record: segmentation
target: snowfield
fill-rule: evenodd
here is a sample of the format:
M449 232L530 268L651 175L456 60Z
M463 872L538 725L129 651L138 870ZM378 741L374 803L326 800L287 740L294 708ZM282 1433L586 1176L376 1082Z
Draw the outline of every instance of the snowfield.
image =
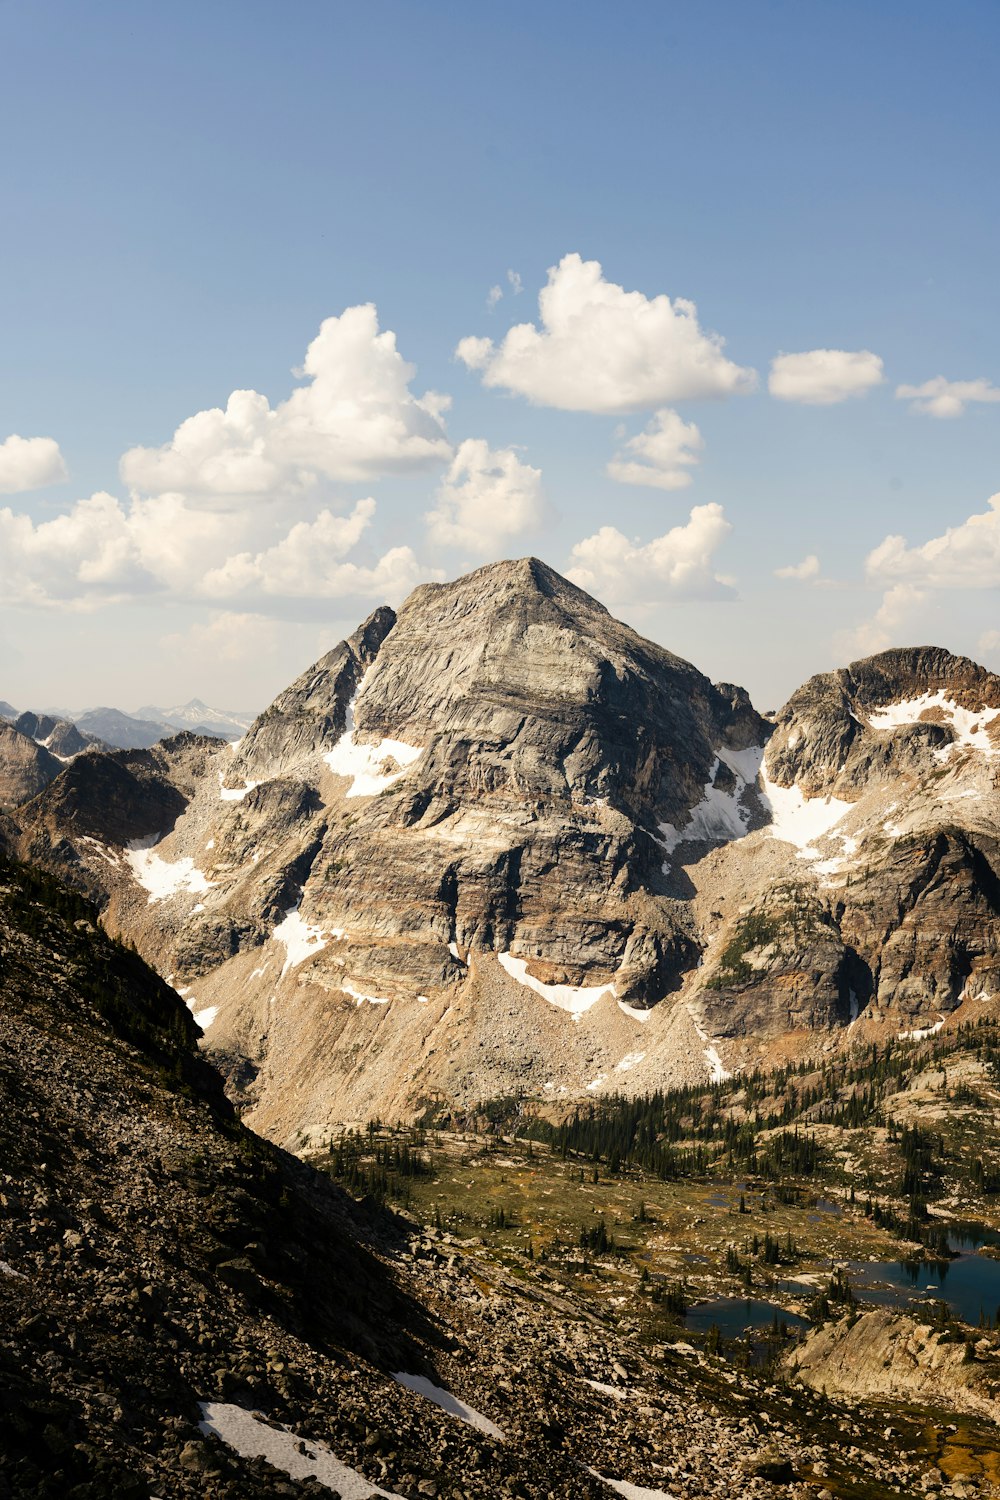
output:
M833 797L805 798L797 784L784 788L772 782L767 773L766 765L761 765L762 799L771 811L772 821L769 829L771 836L796 847L801 858L818 859L820 854L812 847L815 841L829 835L844 816L853 809L853 803Z
M869 722L873 729L889 729L923 721L929 712L929 721L939 721L939 715L955 734L958 745L977 750L988 756L996 756L1000 751L992 742L988 731L990 726L1000 717L1000 710L986 708L976 711L959 706L943 689L933 693L928 692L914 698L885 706L870 713ZM946 759L954 746L949 746L937 752L939 758Z
M230 1403L216 1402L200 1402L202 1417L199 1429L206 1435L213 1433L242 1456L248 1458L261 1457L293 1479L313 1478L328 1489L338 1491L342 1500L367 1500L375 1495L390 1500L402 1500L399 1496L381 1488L337 1459L326 1444L318 1440L304 1440L285 1427L271 1425L260 1415Z
M415 747L399 740L386 738L370 745L356 744L354 737L354 706L357 700L357 694L347 709L347 726L334 748L322 757L333 774L351 779L351 784L346 793L346 797L375 796L398 780L423 752L423 747ZM386 765L393 761L401 769L387 770Z
M505 1441L505 1436L501 1429L476 1410L447 1391L421 1376L397 1372L391 1377L397 1384L423 1397L450 1415L499 1441Z
M159 902L183 891L202 893L212 888L215 883L208 880L195 866L192 858L186 857L174 862L166 861L153 852L155 838L148 840L134 840L126 848L125 857L138 884L149 893L147 905Z
M614 995L614 984L599 986L573 986L562 984L546 984L527 973L528 961L515 957L508 952L497 954L498 961L507 973L519 983L533 990L551 1004L570 1013L577 1020L603 996L607 994Z
M301 916L297 907L286 908L284 920L273 930L272 937L284 945L286 950L286 957L281 973L281 978L292 968L297 966L326 947L328 939L320 928L308 924ZM342 929L330 929L329 935L335 938L341 938L345 935Z
M725 747L719 748L701 800L692 810L686 823L680 828L668 823L660 823L660 841L668 854L672 854L679 843L687 841L727 842L741 838L747 833L751 815L750 808L743 805L742 800L748 786L755 784L763 761L764 747L753 746L741 751L733 751ZM713 785L720 765L725 764L734 774L737 783L730 792Z

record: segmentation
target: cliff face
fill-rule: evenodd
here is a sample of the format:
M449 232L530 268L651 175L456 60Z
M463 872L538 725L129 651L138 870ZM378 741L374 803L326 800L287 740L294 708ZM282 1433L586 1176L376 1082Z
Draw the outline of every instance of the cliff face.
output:
M232 787L272 780L303 766L308 769L319 754L332 749L345 728L348 708L366 671L370 667L396 619L393 610L383 606L376 610L349 639L339 644L299 677L255 721L237 747L224 781Z
M780 786L798 785L807 796L847 796L851 801L883 773L912 774L936 754L961 744L970 724L978 724L983 742L1000 751L1000 679L968 659L934 647L897 648L811 679L793 694L778 716L768 755L769 773ZM887 735L887 729L907 725L906 736Z
M806 1386L863 1400L882 1399L909 1402L984 1415L994 1422L1000 1417L1000 1403L997 1399L1000 1368L988 1340L968 1345L951 1331L884 1309L874 1309L813 1330L789 1360L790 1372Z
M55 778L63 767L52 753L7 722L0 720L0 807L11 809L31 799Z
M771 808L771 837L795 849L796 877L782 895L764 880L725 931L714 953L738 953L740 964L715 963L709 1009L719 1029L739 1014L744 1029L753 1029L752 1012L762 1021L776 990L815 997L804 1024L856 1019L908 1028L937 1024L967 1003L986 1003L1000 987L1000 831L996 773L1000 762L1000 679L969 661L935 648L898 649L809 680L779 713L762 772L762 791ZM824 959L815 946L819 927L823 927L828 950ZM786 916L773 917L783 898ZM808 913L819 900L822 918Z
M277 698L235 747L183 735L152 751L80 757L18 815L21 851L60 868L101 899L108 928L126 934L184 994L261 1127L283 1139L346 1119L413 1113L435 1098L463 1103L518 1090L548 1101L660 1087L830 1045L947 1023L990 1005L1000 992L1000 802L1000 678L933 647L890 652L807 682L770 725L737 687L713 685L694 667L615 620L602 606L536 559L520 559L416 590L397 614L382 608Z

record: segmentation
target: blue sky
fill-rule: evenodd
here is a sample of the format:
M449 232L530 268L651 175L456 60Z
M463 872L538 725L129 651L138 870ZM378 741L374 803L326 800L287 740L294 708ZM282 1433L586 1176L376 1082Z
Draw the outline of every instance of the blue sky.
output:
M1000 668L998 466L996 91L1000 13L995 4L452 4L16 4L0 2L0 134L6 211L0 256L0 695L20 706L203 698L256 708L385 596L500 556L534 552L577 577L643 631L773 707L809 674L888 644L934 640ZM377 358L374 326L336 325L311 400L275 419L323 322L370 302L413 374ZM244 389L269 399L237 439L229 427L167 449L181 423ZM541 320L538 299L551 271L568 320L561 342ZM379 414L354 452L352 391L367 388ZM781 353L813 357L787 372L784 400L769 392L770 363ZM521 360L503 342L512 324L533 324L540 336ZM467 338L492 338L492 353L455 357ZM660 446L625 447L662 423ZM757 372L756 391L743 393L733 370ZM428 390L448 394L450 407L419 404ZM590 281L566 256L602 266ZM59 446L9 446L11 434Z

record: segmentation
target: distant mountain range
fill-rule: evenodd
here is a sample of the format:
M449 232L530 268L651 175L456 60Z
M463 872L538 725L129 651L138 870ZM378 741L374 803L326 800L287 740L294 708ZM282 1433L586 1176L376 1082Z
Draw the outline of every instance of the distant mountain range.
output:
M187 704L164 709L154 705L138 708L135 718L150 720L163 723L175 729L187 730L197 733L214 733L230 739L241 738L256 716L250 712L223 710L211 707L198 698L192 698Z
M6 700L0 700L0 718L15 723L20 730L58 755L74 754L86 747L86 742L97 740L110 747L122 749L146 749L182 730L230 739L240 739L253 720L253 713L218 710L193 697L187 704L165 709L154 706L142 707L132 714L110 706L101 706L76 713L61 709L50 710L43 713L22 713ZM68 748L50 743L49 736L56 725L79 729L78 742L67 741ZM47 727L39 730L29 725L28 720Z

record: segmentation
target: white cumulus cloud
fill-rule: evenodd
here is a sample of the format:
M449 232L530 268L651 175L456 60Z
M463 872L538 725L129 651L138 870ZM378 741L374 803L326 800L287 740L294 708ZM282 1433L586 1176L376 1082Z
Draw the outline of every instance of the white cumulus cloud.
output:
M345 560L364 534L375 514L376 502L370 498L358 502L348 516L338 516L325 509L312 521L299 521L275 544L258 552L244 551L227 557L219 566L206 573L201 590L207 597L220 598L257 594L291 599L337 597L380 597L395 603L427 577L409 546L394 547L369 566Z
M816 579L820 573L820 562L817 554L809 554L798 564L783 566L774 570L774 574L777 578L804 581Z
M435 498L435 505L425 516L431 540L437 545L458 547L473 552L492 551L505 542L535 528L543 518L544 502L540 470L522 462L512 448L491 449L484 439L468 439L461 443Z
M1000 389L985 379L966 381L951 381L942 376L938 376L918 385L901 385L896 388L895 397L911 401L911 410L941 419L953 418L962 415L969 404L989 404L1000 403Z
M204 504L234 505L238 499L272 498L311 487L319 478L354 482L389 473L411 471L446 460L452 452L441 421L449 399L431 391L418 398L408 388L416 370L400 356L392 331L380 332L374 305L350 307L340 316L326 319L307 350L301 374L307 381L273 409L265 396L251 390L233 391L225 407L201 411L181 423L168 443L159 448L135 447L121 458L121 477L135 493L179 492Z
M659 407L681 399L724 396L754 389L756 373L738 366L724 355L722 338L701 329L694 303L662 294L649 298L604 279L601 264L570 253L548 272L548 282L539 295L540 326L528 322L512 327L497 347L487 338L466 337L457 345L456 356L470 368L482 371L483 384L521 394L537 404L568 410L615 414Z
M780 354L772 360L768 386L771 396L781 400L813 405L833 405L853 397L860 397L884 382L883 362L880 357L868 350L854 351L817 349L795 354Z
M839 633L835 639L835 648L843 657L867 656L905 643L922 617L927 595L925 590L909 583L892 585L884 594L881 603L873 616L856 627Z
M692 482L691 467L699 463L704 441L695 423L685 423L676 411L666 408L656 413L652 420L642 432L625 441L622 449L607 466L608 475L619 482L671 490L684 488Z
M61 482L69 476L57 442L53 438L43 437L26 438L13 434L0 444L0 493L9 494L25 492Z
M281 612L280 600L400 599L418 583L436 575L420 566L411 548L403 545L361 560L350 557L375 516L375 501L362 499L346 517L324 509L313 520L297 522L275 540L246 541L273 536L273 527L253 515L241 518L189 507L182 495L166 494L123 504L111 494L99 493L78 502L66 513L37 524L27 515L0 508L0 597L9 604L86 609L152 594L189 601L268 601L271 612Z
M155 587L155 581L144 568L125 514L116 498L103 492L77 502L68 512L37 524L28 515L0 507L0 597L9 604L85 606L127 597L135 592Z
M871 579L882 581L904 580L928 588L993 588L1000 585L1000 492L990 498L985 512L972 515L958 525L917 546L910 546L905 538L898 534L887 536L869 555L866 561L866 572Z
M687 522L644 544L632 541L614 527L607 526L573 546L567 575L571 580L608 603L638 605L682 600L734 598L731 581L715 572L715 553L733 529L719 504L713 503L694 507Z
M872 618L838 638L843 649L870 652L900 643L905 636L926 628L927 611L935 594L943 590L988 590L1000 587L1000 492L990 498L985 512L973 514L957 525L921 543L912 546L902 534L889 535L869 553L864 566L868 580L885 588L880 606ZM992 632L981 639L980 647L987 650Z

